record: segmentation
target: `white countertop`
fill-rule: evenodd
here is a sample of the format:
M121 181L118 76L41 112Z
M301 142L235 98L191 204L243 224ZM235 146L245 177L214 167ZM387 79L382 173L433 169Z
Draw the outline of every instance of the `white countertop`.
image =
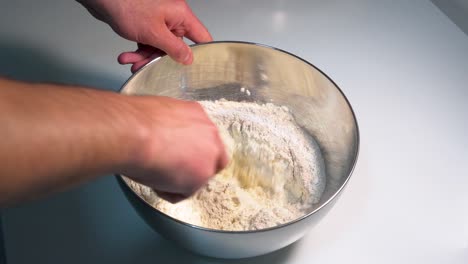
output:
M247 263L468 263L468 37L429 1L384 0L292 1L281 0L259 1L218 0L202 1L189 1L195 12L210 30L216 40L242 40L269 44L296 54L316 65L330 76L343 89L357 114L361 135L361 151L356 169L346 190L330 213L298 243L271 255L240 261ZM4 212L4 231L8 263L122 263L137 262L160 263L215 263L223 261L194 256L168 243L147 227L128 204L112 178L107 177L74 190ZM135 45L118 37L105 25L95 20L74 1L55 0L31 1L3 1L0 10L0 73L24 79L54 81L92 85L115 90L130 76L129 68L116 64L116 56L123 50L134 49Z

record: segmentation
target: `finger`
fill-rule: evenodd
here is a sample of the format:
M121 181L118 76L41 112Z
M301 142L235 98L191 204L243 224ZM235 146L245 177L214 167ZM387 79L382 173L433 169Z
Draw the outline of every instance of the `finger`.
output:
M161 51L155 53L154 54L147 58L136 62L132 65L131 69L132 73L134 73L144 66L148 63L152 61L154 59L160 57L165 54Z
M190 10L187 21L185 25L186 27L186 31L187 31L185 35L187 38L191 40L195 43L201 43L214 41L211 35L207 29L197 17Z
M138 61L142 60L148 57L152 54L154 48L150 46L139 43L138 42L138 47L136 51L132 52L125 52L120 54L118 58L119 63L123 64L127 64L134 63Z
M171 193L167 192L160 191L156 191L156 192L158 196L159 197L171 203L177 203L187 198L187 197L184 196L180 194Z
M157 53L159 57L166 54L161 50L157 48L152 46L139 43L138 44L139 49L135 52L137 52L141 54L145 57L147 58L148 57L153 56Z
M146 57L136 52L122 52L118 57L118 62L121 64L132 64L142 60L146 59Z
M120 54L118 58L118 62L121 64L132 64L145 59L156 54L157 54L156 58L165 54L164 52L156 48L146 45L140 44L139 42L138 47L139 47L136 51L132 52L124 52Z
M137 62L133 64L131 68L131 72L134 73L136 72L145 65L151 61L151 60L152 59L148 58Z
M163 28L157 32L161 32L159 36L154 35L149 39L147 44L159 48L169 55L172 58L178 62L184 64L191 64L193 60L192 53L191 49L179 38L172 33L167 27L163 27Z
M220 152L216 167L216 173L217 173L225 168L229 163L229 158L225 148L221 140L220 139L221 145Z

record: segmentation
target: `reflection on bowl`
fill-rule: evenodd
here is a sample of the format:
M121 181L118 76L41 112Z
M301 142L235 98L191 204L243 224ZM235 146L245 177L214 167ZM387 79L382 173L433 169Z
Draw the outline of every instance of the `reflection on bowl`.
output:
M194 63L188 66L180 65L166 56L154 60L131 77L124 86L121 92L125 94L168 96L186 100L215 100L224 98L233 101L249 101L263 103L272 103L289 108L298 124L314 137L322 153L326 174L326 183L324 193L311 212L295 220L272 228L250 231L226 231L210 229L192 225L173 218L157 210L134 192L120 175L116 177L126 196L142 218L156 231L168 239L194 252L204 255L222 258L244 258L268 253L286 246L298 240L330 210L350 177L358 156L359 134L357 123L352 108L342 92L325 74L309 63L289 53L269 47L252 43L240 42L213 42L193 46ZM241 88L248 89L249 93L242 92Z

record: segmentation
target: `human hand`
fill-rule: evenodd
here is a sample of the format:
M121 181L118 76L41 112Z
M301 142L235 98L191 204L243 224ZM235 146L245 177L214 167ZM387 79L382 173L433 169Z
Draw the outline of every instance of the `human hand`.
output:
M213 176L227 165L228 159L223 143L218 133L218 129L211 121L199 103L184 101L163 97L149 97L137 96L129 98L133 115L141 125L141 129L135 132L143 135L142 139L136 148L134 158L123 168L121 173L137 181L154 189L160 197L173 202L189 197L209 180Z
M191 64L193 60L193 56L190 48L183 41L184 36L196 43L208 42L212 41L212 37L205 27L193 13L190 8L184 0L79 0L95 17L109 24L116 33L127 39L138 43L138 49L133 52L123 52L118 58L119 63L124 64L133 64L131 69L132 73L136 71L154 58L162 55L166 53L172 58L177 61L184 64Z

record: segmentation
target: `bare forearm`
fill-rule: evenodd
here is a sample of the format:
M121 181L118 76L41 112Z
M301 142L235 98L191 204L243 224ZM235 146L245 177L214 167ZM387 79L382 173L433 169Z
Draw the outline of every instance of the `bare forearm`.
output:
M112 93L77 87L66 87L54 85L21 83L0 79L0 122L1 126L0 153L0 206L11 202L31 198L55 190L59 190L106 173L116 172L124 167L134 153L131 147L138 138L137 124L127 113L132 111L126 106L124 96Z
M114 173L121 173L160 192L186 197L192 194L219 170L226 166L228 159L222 142L215 126L198 103L156 96L129 96L78 87L70 87L55 85L22 83L0 79L0 207L63 189L105 174Z

